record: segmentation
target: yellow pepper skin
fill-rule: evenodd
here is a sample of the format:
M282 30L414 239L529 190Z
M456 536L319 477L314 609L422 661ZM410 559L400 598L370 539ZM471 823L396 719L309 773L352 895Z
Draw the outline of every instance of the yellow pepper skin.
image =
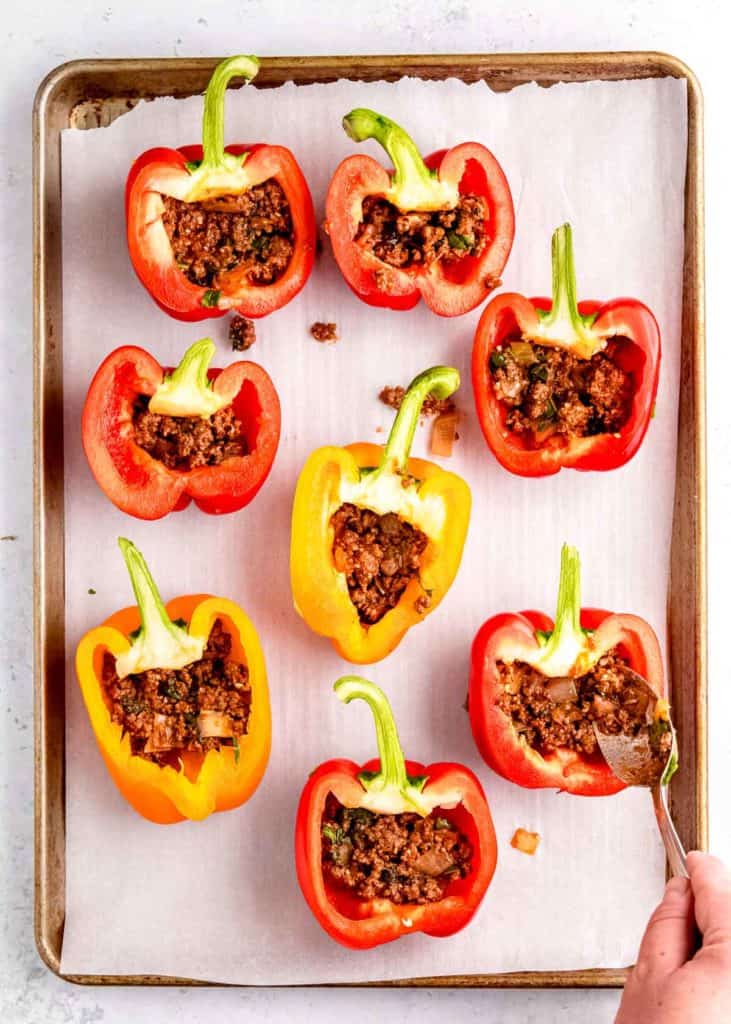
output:
M343 489L350 491L364 478L363 472L384 467L389 448L363 443L342 447L323 447L311 453L299 477L294 500L291 545L291 585L296 610L314 632L329 638L340 655L353 664L371 664L384 658L399 644L405 633L437 607L452 584L458 570L469 522L471 497L468 485L458 476L429 461L407 457L396 470L405 487L414 487L412 506L437 507L436 528L431 530L424 522L417 524L429 537L418 576L411 579L397 605L375 624L364 626L349 596L345 574L336 569L333 556L334 533L330 524L331 516L343 503Z
M101 676L105 651L117 657L130 651L129 635L141 625L141 616L137 605L123 609L86 634L78 645L76 656L77 676L95 738L108 769L121 793L143 817L157 824L172 824L186 819L200 820L217 811L224 811L240 806L253 794L264 775L271 747L271 719L265 662L257 634L250 620L238 605L226 599L204 595L177 597L163 608L171 621L182 619L188 624L188 636L206 641L217 618L232 638L230 660L247 665L251 690L251 706L247 734L239 738L238 750L228 746L206 752L180 751L181 768L162 766L132 753L129 736L123 733L122 726L112 721Z

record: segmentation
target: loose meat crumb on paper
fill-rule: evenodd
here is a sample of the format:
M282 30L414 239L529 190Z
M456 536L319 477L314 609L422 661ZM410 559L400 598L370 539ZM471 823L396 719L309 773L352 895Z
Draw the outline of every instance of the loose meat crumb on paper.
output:
M432 395L428 395L423 403L420 416L422 421L429 418L455 412L456 407L452 398L439 399ZM384 386L379 394L379 398L382 403L397 411L400 407L407 389L400 386Z
M540 842L540 834L528 831L521 828L517 828L510 842L512 847L520 852L530 855L534 855Z
M322 343L328 343L338 341L337 324L330 322L314 322L310 328L310 333L315 340Z
M229 340L234 351L244 351L250 348L256 340L256 332L254 322L240 315L235 315L232 319L229 325Z

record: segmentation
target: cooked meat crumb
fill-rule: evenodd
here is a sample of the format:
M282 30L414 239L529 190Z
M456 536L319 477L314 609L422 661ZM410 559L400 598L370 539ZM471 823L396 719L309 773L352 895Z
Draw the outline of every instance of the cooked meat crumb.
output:
M588 360L579 358L566 350L515 340L494 350L489 361L495 396L509 407L505 425L515 433L530 433L544 440L554 432L575 438L619 431L629 416L632 394L632 376L613 361L619 342L611 340L605 349Z
M103 662L102 680L110 705L111 718L129 735L133 754L158 763L176 765L179 751L207 751L237 744L237 738L247 733L251 702L251 691L246 666L228 660L232 646L230 634L224 630L221 620L215 620L202 659L177 670L152 669L118 679L114 656L106 651Z
M218 411L208 419L200 417L179 417L155 414L148 411L149 397L140 395L135 404L133 416L134 437L137 444L169 469L190 470L203 466L217 465L232 457L246 455L248 450L241 421L236 417L231 405Z
M311 325L310 330L312 337L319 342L327 343L338 340L337 325L331 322L316 322Z
M573 750L586 754L593 754L599 750L592 723L604 733L612 735L623 734L635 736L646 727L647 694L632 683L627 674L628 662L615 648L602 656L587 674L571 679L549 679L524 662L498 663L499 676L503 689L497 701L498 707L511 718L516 729L531 747L544 754L559 748Z
M427 267L439 259L457 261L468 256L479 257L487 242L485 224L488 214L486 201L480 196L470 194L461 196L456 207L450 210L434 211L402 211L382 197L369 195L362 203L362 221L355 239L359 244L389 266L401 269ZM376 273L376 283L379 288L387 287L387 279Z
M256 342L256 334L255 325L253 321L240 315L235 315L231 320L229 324L229 340L234 351L244 351L250 348Z
M443 899L450 882L469 875L473 852L469 841L449 819L436 811L424 818L415 813L376 814L364 808L345 808L331 793L327 800L322 825L322 864L326 877L364 899L383 898L398 904L408 903L423 904Z
M348 590L361 622L367 625L375 624L390 610L397 605L410 580L418 575L423 553L429 540L423 532L392 513L382 515L346 502L330 517L334 533L333 556L336 570L346 574Z
M422 420L455 411L456 405L451 397L440 399L430 393L423 402L420 415ZM406 392L405 388L401 386L384 386L379 394L379 398L382 403L397 411L400 407Z
M235 268L241 268L247 272L250 284L267 285L276 281L287 270L293 251L293 229L290 208L284 192L276 180L270 179L239 194L222 195L197 202L189 203L164 195L162 221L171 244L176 261L189 280L199 286L217 288L221 284L220 275Z

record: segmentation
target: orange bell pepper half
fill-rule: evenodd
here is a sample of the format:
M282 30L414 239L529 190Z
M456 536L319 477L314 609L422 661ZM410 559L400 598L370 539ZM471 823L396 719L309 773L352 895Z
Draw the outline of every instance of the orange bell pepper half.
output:
M233 601L206 595L181 596L164 605L142 555L130 541L119 538L138 604L117 612L83 637L76 652L76 669L81 691L99 749L114 781L123 796L144 818L159 824L172 824L186 819L201 820L213 812L229 810L241 805L254 793L265 772L271 747L271 721L265 662L256 631L246 614ZM104 654L115 655L119 677L152 668L181 668L201 657L214 622L219 619L233 640L229 660L246 665L252 694L247 734L239 738L237 745L204 752L179 750L179 767L161 765L133 753L129 735L112 718L102 676Z
M439 366L424 371L412 381L401 404L385 447L364 443L343 447L324 447L312 452L300 474L294 500L291 548L291 581L295 609L315 633L328 637L343 658L358 665L380 661L396 647L410 627L422 621L442 600L458 572L469 521L471 497L467 482L431 462L408 457L422 405L429 393L445 399L460 386L457 369ZM416 576L412 577L396 605L374 624L363 624L349 595L346 574L337 570L333 554L334 533L330 517L346 502L382 515L393 512L422 531L429 538Z

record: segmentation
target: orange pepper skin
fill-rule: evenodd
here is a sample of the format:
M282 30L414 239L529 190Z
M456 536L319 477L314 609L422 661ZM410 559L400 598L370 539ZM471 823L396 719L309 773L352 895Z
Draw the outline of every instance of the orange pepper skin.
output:
M76 671L82 694L98 746L115 784L125 798L143 817L157 824L171 824L186 820L202 820L211 813L233 809L249 799L263 778L271 749L271 718L265 662L257 634L251 622L239 606L226 599L204 595L177 597L165 606L171 620L185 619L191 635L207 637L216 619L220 619L232 638L231 659L247 665L252 693L251 709L247 734L239 739L238 759L234 749L229 747L203 753L191 751L181 751L182 771L159 765L132 754L129 737L119 724L113 722L105 699L102 678L103 657L107 651L117 656L129 648L128 635L141 625L138 606L128 607L116 613L81 639L76 654Z
M296 610L314 632L329 638L340 655L353 664L370 664L381 660L394 650L408 630L436 608L453 582L459 567L469 521L471 498L469 487L461 478L428 461L412 458L408 460L407 473L420 481L419 498L441 498L444 508L444 526L438 535L429 537L419 576L410 581L398 604L373 625L364 627L349 596L344 576L336 570L332 554L333 538L330 518L341 504L340 485L344 479L356 484L362 469L378 467L384 448L361 442L345 447L322 447L310 455L299 477L294 500L291 554L291 585ZM422 612L417 607L420 597L430 603Z

